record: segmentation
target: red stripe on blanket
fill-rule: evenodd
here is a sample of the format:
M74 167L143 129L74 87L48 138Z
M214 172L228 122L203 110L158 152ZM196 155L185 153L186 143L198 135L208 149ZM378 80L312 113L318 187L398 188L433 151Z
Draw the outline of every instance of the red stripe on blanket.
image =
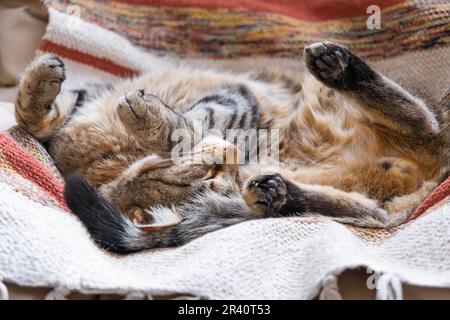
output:
M27 180L31 181L36 185L47 195L54 199L59 205L63 209L69 212L70 211L65 202L63 194L64 190L64 186L55 179L48 170L45 169L35 157L23 148L6 133L2 132L0 135L0 149L4 157L11 165L15 171Z
M412 220L417 218L424 213L435 204L449 196L450 196L450 177L449 177L426 198L422 203L410 217L409 220Z
M59 56L70 59L77 62L88 65L120 77L132 77L137 75L140 73L138 71L124 67L113 62L107 59L103 58L96 57L90 54L79 51L75 49L69 48L59 44L53 42L45 39L41 41L40 50L47 52L56 54Z
M117 2L135 5L178 7L200 7L210 9L217 9L219 8L232 9L244 8L253 11L260 11L280 14L307 21L319 21L346 18L367 15L366 10L371 5L377 5L382 9L401 3L405 3L405 0L385 0L381 1L367 0L316 0L310 1L288 0L280 0L276 1L270 0L229 0L225 1L221 0L114 0Z

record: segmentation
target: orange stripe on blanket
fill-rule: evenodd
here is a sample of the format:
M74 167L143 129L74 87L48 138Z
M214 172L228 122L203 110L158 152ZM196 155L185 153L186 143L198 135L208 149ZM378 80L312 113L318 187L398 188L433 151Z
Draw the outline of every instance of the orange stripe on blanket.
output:
M371 5L377 5L382 9L398 4L407 2L404 0L385 0L381 1L367 0L314 0L310 1L292 0L225 0L227 1L219 0L115 0L113 1L133 5L179 7L198 7L210 9L224 8L225 9L236 9L243 8L253 11L257 11L281 14L305 21L320 21L347 18L367 15L366 10Z
M412 220L417 218L424 213L435 204L449 196L450 196L450 177L449 177L428 196L410 217L409 220Z
M35 157L23 148L13 139L6 133L2 132L0 135L0 148L4 157L11 165L16 172L26 179L32 182L36 185L47 195L55 200L63 210L70 211L65 202L63 194L64 190L64 186L55 179L41 164Z
M96 57L90 54L79 51L53 42L45 39L41 41L40 50L47 52L56 54L59 56L70 59L74 61L94 67L98 69L120 77L132 77L137 75L140 73L138 71L119 65L107 59L103 58Z

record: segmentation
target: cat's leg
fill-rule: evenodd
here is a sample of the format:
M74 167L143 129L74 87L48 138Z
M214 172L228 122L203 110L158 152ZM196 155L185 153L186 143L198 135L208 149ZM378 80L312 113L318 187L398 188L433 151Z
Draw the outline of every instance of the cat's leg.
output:
M177 141L172 141L172 135L175 130L184 130L187 136L193 136L193 130L190 123L180 114L176 112L166 105L158 98L151 94L147 94L142 90L132 92L128 93L121 97L118 106L118 114L123 124L126 128L137 140L143 147L155 152L170 152Z
M384 226L388 219L388 214L384 209L380 208L377 202L368 198L361 194L353 192L349 193L327 186L311 185L291 182L285 179L279 174L272 174L260 175L250 179L245 186L243 194L244 198L255 216L298 216L315 214L332 217L334 219L362 226L368 226L379 227Z
M362 60L346 49L336 44L326 42L314 44L305 48L305 62L310 72L320 81L327 86L335 89L354 101L365 111L371 121L405 135L418 138L434 136L440 132L439 123L435 114L422 100L412 95L396 83L374 70Z

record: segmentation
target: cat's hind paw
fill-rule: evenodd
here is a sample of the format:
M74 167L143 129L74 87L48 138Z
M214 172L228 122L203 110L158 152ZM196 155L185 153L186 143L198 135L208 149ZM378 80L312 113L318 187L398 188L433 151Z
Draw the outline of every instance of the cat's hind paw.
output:
M31 63L20 82L17 104L22 109L33 108L35 112L45 113L49 112L54 101L61 90L61 86L65 78L65 69L63 61L55 55L51 54L46 54L41 56Z

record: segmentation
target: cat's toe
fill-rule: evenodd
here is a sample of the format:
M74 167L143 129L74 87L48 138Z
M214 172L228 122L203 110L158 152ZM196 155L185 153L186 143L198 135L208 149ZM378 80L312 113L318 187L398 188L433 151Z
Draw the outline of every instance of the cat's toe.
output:
M283 178L280 174L274 173L276 174L267 174L258 176L249 180L244 189L244 198L255 215L262 216L276 216L281 208L286 202L287 190L287 186Z

